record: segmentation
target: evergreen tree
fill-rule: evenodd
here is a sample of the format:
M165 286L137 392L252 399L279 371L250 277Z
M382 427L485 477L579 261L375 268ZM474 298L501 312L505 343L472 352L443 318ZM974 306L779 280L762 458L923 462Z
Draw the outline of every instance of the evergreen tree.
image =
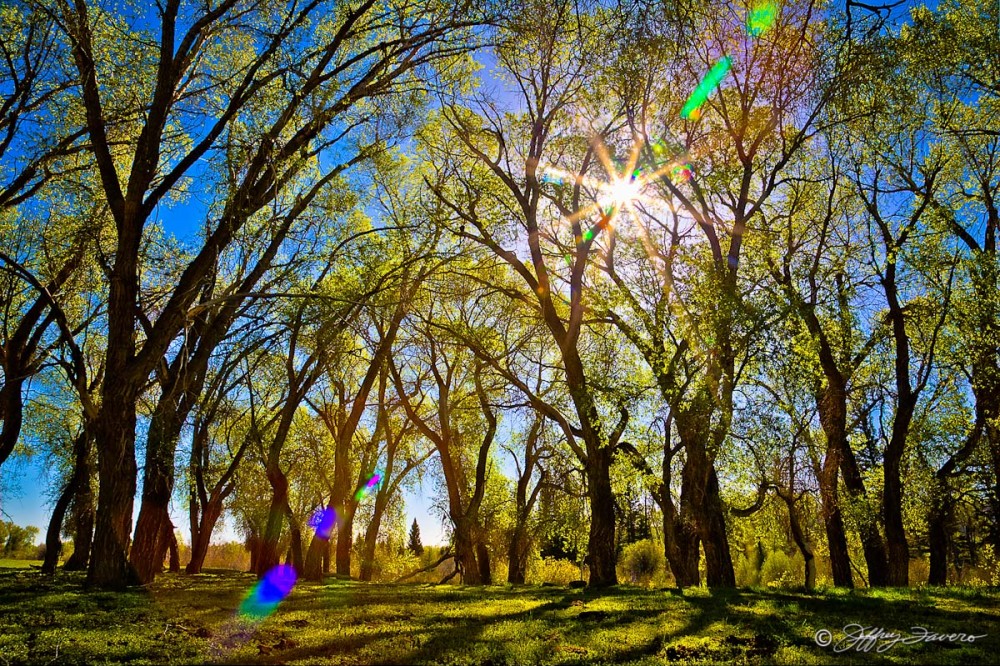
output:
M416 555L421 556L424 550L421 541L419 526L415 518L414 520L409 533L408 549Z

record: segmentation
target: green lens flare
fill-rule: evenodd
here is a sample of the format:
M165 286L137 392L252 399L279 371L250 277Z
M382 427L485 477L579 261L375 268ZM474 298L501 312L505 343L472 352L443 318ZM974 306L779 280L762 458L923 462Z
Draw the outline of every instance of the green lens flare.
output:
M697 110L707 99L712 92L721 82L731 68L731 60L730 56L723 56L709 71L689 97L680 114L683 119L691 119Z
M777 12L777 7L775 3L768 0L758 4L750 12L747 23L747 31L750 36L757 37L761 35L769 29L773 24L776 18Z

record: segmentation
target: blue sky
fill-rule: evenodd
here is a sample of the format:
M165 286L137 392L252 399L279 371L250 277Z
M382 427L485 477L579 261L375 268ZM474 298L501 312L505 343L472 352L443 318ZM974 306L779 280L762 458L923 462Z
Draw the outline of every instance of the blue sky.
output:
M43 542L60 480L57 473L52 473L43 456L26 457L14 455L0 469L0 516L19 525L31 525L39 528L39 542ZM195 241L204 224L210 192L202 193L195 191L186 201L158 207L152 220L161 225L166 233L185 243ZM424 480L415 487L403 490L406 509L406 526L416 519L420 525L422 541L426 545L444 544L447 538L440 514L430 512L435 482L426 474ZM491 54L481 53L477 58L484 67L478 74L484 85L499 92L503 101L510 102L513 98L505 85L494 77L491 70L496 64ZM190 542L186 504L176 492L171 505L171 515L174 523L186 541ZM215 543L240 539L232 525L226 522L218 526L213 536ZM142 454L141 450L136 453L139 466L139 492L141 492ZM200 164L196 165L188 174L197 183ZM133 517L133 527L139 510L138 492ZM436 457L432 457L424 465L437 465ZM138 18L139 25L146 23L143 19ZM358 183L364 191L364 183Z

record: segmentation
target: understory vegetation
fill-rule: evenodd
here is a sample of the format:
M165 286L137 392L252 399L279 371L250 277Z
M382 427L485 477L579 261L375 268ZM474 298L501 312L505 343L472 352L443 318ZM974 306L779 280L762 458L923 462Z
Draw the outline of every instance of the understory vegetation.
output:
M190 576L165 574L148 588L121 593L82 591L83 574L61 573L53 578L23 570L0 572L0 662L68 664L115 663L142 664L232 663L251 664L360 663L507 664L687 664L721 662L759 664L849 664L870 663L961 664L990 662L1000 647L1000 591L963 588L934 589L781 591L758 588L721 591L702 588L666 591L622 585L602 590L556 586L470 586L410 584L368 584L330 578L321 583L300 582L272 615L258 622L239 618L237 610L257 580L250 574L220 571ZM817 646L813 636L824 627L838 635L849 621L906 633L915 625L941 633L991 634L972 643L948 642L894 646L882 652L849 650L839 653Z

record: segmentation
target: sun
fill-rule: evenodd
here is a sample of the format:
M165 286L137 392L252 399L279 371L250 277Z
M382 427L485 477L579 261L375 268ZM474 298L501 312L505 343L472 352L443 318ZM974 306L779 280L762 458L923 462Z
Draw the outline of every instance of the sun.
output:
M622 208L641 196L642 190L641 184L631 177L619 177L612 180L606 189L610 199L616 208Z

